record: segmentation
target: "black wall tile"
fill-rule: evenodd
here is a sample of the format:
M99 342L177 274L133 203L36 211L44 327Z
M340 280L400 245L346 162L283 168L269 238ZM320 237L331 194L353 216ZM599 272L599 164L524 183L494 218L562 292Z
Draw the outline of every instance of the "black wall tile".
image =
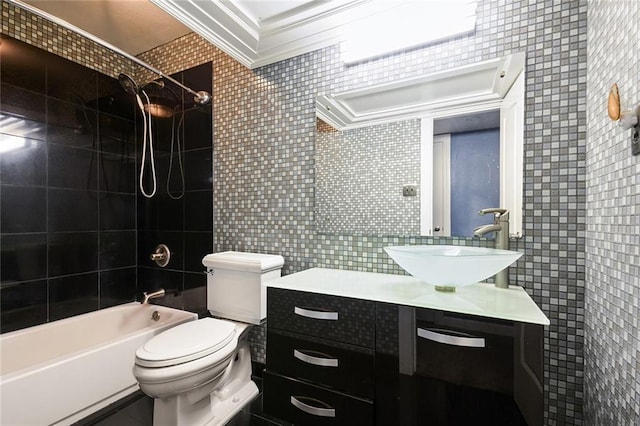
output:
M102 151L129 157L135 157L136 153L135 124L133 115L130 119L124 119L115 115L105 113L99 110L98 113L98 140L97 149ZM127 109L127 105L113 105L109 107Z
M98 270L98 232L95 231L91 232L79 232L51 233L49 237L48 252L49 276L53 277L61 275L67 275L94 271Z
M189 151L183 153L185 173L185 182L186 190L210 190L213 188L212 153L211 147Z
M49 320L52 321L96 310L98 309L98 272L49 279Z
M183 291L183 272L179 271L167 270L158 267L152 268L139 266L137 279L138 287L137 296L139 297L144 292L151 292L163 288L168 291L173 290Z
M17 40L4 34L0 34L0 39L4 47L0 51L0 73L3 83L8 83L34 92L45 93L46 87L46 70L43 59L47 54L42 50Z
M13 150L3 152L0 156L0 179L2 183L7 184L37 186L45 186L47 182L47 146L45 142L34 139L28 139L21 137L19 140L9 135L0 134L0 143L11 142L11 139L21 142L23 146Z
M99 304L101 309L107 307L134 301L136 300L136 268L134 266L128 268L104 271L100 271L100 299Z
M37 281L22 282L10 284L2 284L0 287L0 332L4 333L47 322L47 280L39 280Z
M30 127L34 128L34 123L38 123L37 131L29 135L31 138L46 139L46 133L43 125L46 123L46 98L43 94L27 90L4 83L4 78L0 89L2 96L2 101L0 104L0 111L4 114L19 120L27 120L32 122ZM3 126L3 132L20 136L24 135L19 126Z
M98 193L93 191L67 189L49 188L48 192L49 198L49 214L48 219L50 232L81 231L93 231L98 230Z
M100 230L132 230L136 228L136 197L132 194L106 193L100 193Z
M97 98L97 80L98 72L86 67L56 55L47 55L46 61L47 79L47 96L55 98L80 105Z
M136 253L136 231L102 231L100 234L100 243L99 266L100 270L136 266L137 262Z
M167 118L162 118L152 117L152 125L153 133L152 135L154 148L157 153L170 153L171 149L172 133L174 136L173 140L174 142L174 150L177 150L177 140L175 135L177 134L179 121L179 113L174 121L173 117ZM138 135L139 145L139 150L142 151L143 134L140 127ZM142 120L140 120L140 125L143 125Z
M203 90L212 93L212 74L213 62L208 62L203 64L202 64L183 71L181 73L185 84L197 91ZM185 93L185 97L192 97L190 93Z
M48 186L55 188L63 188L89 190L96 190L98 187L98 153L94 151L83 149L53 143L49 143L48 168L49 177Z
M191 191L185 193L185 231L213 231L213 190L204 190L202 191Z
M0 235L0 282L5 283L20 281L26 281L46 278L47 272L47 234L43 233L35 233L33 234L20 234Z
M184 232L185 248L185 270L193 272L202 272L205 268L202 264L202 258L213 251L213 232Z
M137 180L136 161L135 157L130 157L125 155L104 153L99 153L98 172L98 176L101 191L135 194L137 187Z
M47 192L46 188L39 187L21 186L1 185L0 190L0 198L2 202L0 214L0 228L2 233L16 233L39 232L45 232L47 228L46 212L47 202Z
M184 121L184 143L183 145L185 150L191 150L201 148L211 148L213 144L213 126L211 106L200 106L185 112Z
M202 287L206 287L207 283L207 275L204 271L204 266L202 272L185 272L184 283L184 291L191 289ZM206 306L206 299L203 304Z
M157 196L158 200L158 229L172 231L182 231L184 228L184 199L182 198L177 200L172 198L167 194Z
M47 139L51 142L88 149L97 149L98 127L98 123L97 112L80 103L65 102L55 98L47 98Z
M141 231L145 231L158 230L159 203L160 195L153 198L148 198L141 196L137 196L137 229Z

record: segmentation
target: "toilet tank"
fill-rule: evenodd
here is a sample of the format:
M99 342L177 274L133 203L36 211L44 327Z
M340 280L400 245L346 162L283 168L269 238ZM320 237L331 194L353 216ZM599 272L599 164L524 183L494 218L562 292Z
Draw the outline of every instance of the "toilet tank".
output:
M206 255L202 261L207 270L207 306L210 313L215 316L246 323L259 324L266 316L266 289L264 282L281 276L281 271L284 261L283 256L277 255L228 251Z

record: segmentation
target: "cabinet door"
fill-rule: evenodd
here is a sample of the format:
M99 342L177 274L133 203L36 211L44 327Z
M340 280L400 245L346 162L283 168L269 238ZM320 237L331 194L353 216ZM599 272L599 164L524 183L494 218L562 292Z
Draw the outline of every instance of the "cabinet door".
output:
M437 379L457 385L461 385L500 392L510 395L513 393L513 341L511 337L501 336L478 332L465 332L443 327L437 324L417 321L416 358L416 374L425 377Z
M543 425L543 420L544 401L543 394L543 325L521 324L516 324L514 360L514 398L527 422L531 426Z
M267 352L268 368L272 372L303 379L355 395L372 399L375 393L374 388L374 350L315 338L301 336L290 333L267 331Z
M373 403L368 400L354 397L297 380L285 377L265 371L263 378L263 408L266 413L295 424L312 426L319 425L373 425L374 418L373 413Z
M268 308L268 328L275 330L291 331L300 334L314 336L364 347L375 348L375 302L319 294L268 288L267 304Z

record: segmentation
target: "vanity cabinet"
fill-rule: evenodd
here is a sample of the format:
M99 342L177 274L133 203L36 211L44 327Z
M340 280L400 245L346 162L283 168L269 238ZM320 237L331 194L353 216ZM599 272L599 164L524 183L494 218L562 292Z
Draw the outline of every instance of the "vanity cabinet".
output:
M415 417L405 423L418 425L430 423L440 425L479 424L504 425L541 425L543 420L542 359L542 327L508 321L426 309L402 308L410 310L408 317L414 316L412 327L415 331L415 338L401 343L401 357L410 359L405 364L413 364L412 380L406 380L402 385L405 398L400 409L414 413Z
M454 294L441 294L410 277L316 268L267 282L267 343L266 366L263 376L263 412L292 423L307 425L457 425L470 424L539 426L543 424L543 330L548 320L522 288L497 289L489 285L470 286Z
M267 300L268 321L267 326L267 363L263 378L263 406L265 412L292 423L310 425L370 425L374 423L375 369L375 303L370 301L269 288Z

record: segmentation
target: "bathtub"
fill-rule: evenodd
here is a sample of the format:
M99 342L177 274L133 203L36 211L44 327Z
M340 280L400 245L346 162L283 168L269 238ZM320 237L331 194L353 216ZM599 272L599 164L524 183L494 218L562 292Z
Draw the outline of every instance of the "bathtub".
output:
M144 305L134 302L0 335L0 425L64 425L71 424L137 390L138 386L132 372L135 350L152 336L166 329L184 322L196 320L197 314L154 305ZM159 318L156 322L152 317L154 311L158 312Z

